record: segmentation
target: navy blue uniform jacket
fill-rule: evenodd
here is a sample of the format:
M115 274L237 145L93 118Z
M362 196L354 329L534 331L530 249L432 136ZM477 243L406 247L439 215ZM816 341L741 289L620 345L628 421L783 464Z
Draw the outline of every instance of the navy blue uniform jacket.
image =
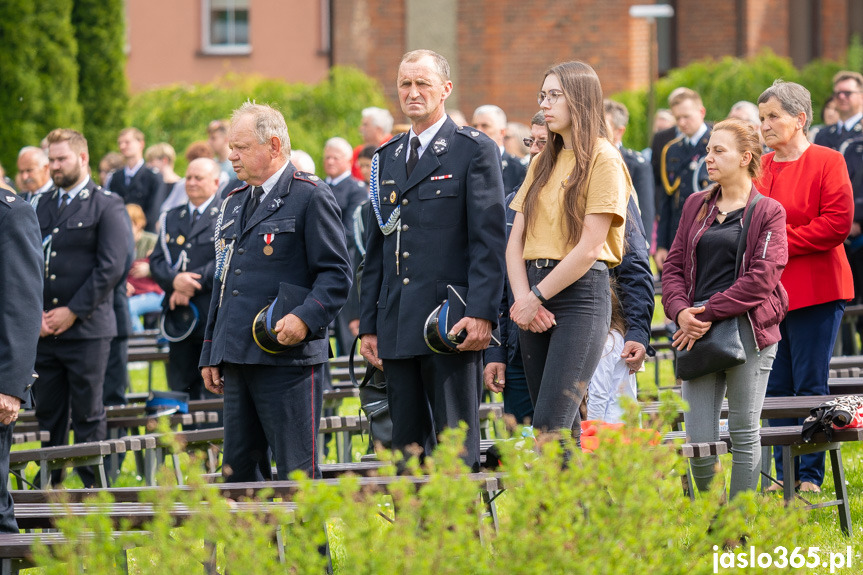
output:
M4 190L0 190L0 276L3 280L0 284L0 375L0 393L20 398L24 407L30 407L30 389L34 383L34 368L41 325L41 303L43 268L43 258L38 223L35 213L27 202Z
M433 353L423 340L424 324L431 311L446 298L448 284L467 288L466 316L486 319L496 326L505 272L505 223L503 185L499 149L487 136L469 127L460 129L448 118L423 154L411 175L407 176L405 161L409 150L406 134L397 135L378 150L379 165L378 176L381 217L385 222L398 205L401 210L401 233L399 249L399 274L396 269L397 231L384 235L372 210L367 227L368 238L360 304L361 312L360 334L377 334L379 357L386 359L404 358Z
M299 366L320 364L328 361L329 351L326 329L346 301L351 284L351 271L345 241L345 234L338 206L330 189L316 176L297 171L290 163L275 186L266 196L244 229L242 223L251 187L247 186L234 191L222 203L218 245L224 240L226 249L234 248L229 267L224 265L223 278L215 277L200 366L218 366L222 363ZM252 324L256 315L277 297L281 282L311 290L302 305L290 311L305 323L310 331L308 341L279 354L270 354L260 349L253 340ZM272 234L272 256L263 252L268 235Z
M218 197L214 197L195 224L191 226L192 215L189 210L187 203L170 210L164 214L158 243L150 256L150 266L152 277L165 292L162 308L169 309L169 302L173 289L173 282L177 274L182 271L197 273L201 275L199 282L202 287L190 301L197 307L199 314L199 322L191 336L202 340L212 296L215 267L215 253L213 247L215 225L219 211ZM187 257L185 271L177 266L184 251Z
M127 217L122 199L96 185L91 179L65 209L61 215L57 216L59 197L58 189L54 187L34 199L43 242L51 235L51 246L46 255L47 259L43 295L43 309L47 311L59 307L67 306L78 316L71 328L57 337L61 340L108 338L117 336L117 324L113 306L113 290L125 272L128 249L128 230Z

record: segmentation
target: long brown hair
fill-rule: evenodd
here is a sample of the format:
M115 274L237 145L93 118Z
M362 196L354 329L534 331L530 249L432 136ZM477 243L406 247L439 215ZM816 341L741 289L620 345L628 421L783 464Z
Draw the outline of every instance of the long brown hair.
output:
M738 153L750 152L751 159L747 167L748 174L752 180L757 180L761 171L761 158L763 149L759 137L758 129L748 122L732 118L721 121L713 127L713 132L722 131L727 131L732 133ZM704 196L702 206L696 218L699 222L707 216L707 206L720 189L719 185L713 185Z
M559 80L571 117L571 137L575 160L573 171L564 184L564 212L568 245L575 245L579 241L585 216L587 176L597 139L609 137L604 116L602 88L596 72L588 64L576 61L570 61L553 66L546 71L544 79L552 74ZM548 184L564 142L562 136L549 131L549 141L544 150L533 160L536 164L533 180L526 194L524 203L525 233L533 227L541 189Z

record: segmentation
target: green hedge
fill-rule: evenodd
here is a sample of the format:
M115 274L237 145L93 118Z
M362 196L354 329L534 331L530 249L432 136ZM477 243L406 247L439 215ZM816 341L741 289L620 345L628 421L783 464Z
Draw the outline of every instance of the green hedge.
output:
M323 144L329 137L343 136L356 146L361 142L357 128L361 120L361 109L370 106L386 107L386 101L377 82L356 69L343 67L333 67L328 78L315 85L292 83L255 76L227 75L212 83L196 85L175 85L151 90L134 95L131 101L129 123L144 131L148 145L163 141L170 143L178 153L177 172L184 173L186 162L182 155L189 144L197 140L207 140L207 124L214 119L229 118L232 111L248 100L269 104L279 109L284 115L288 126L292 148L305 150L313 157L320 172Z
M657 107L666 109L668 96L676 88L684 86L694 89L702 96L707 113L706 120L718 121L726 117L732 105L741 100L756 102L759 95L778 78L799 83L807 87L812 95L815 123L819 123L819 115L824 102L832 92L831 76L841 69L849 68L863 71L863 49L855 38L844 62L818 60L812 62L801 70L797 70L788 58L779 57L767 48L756 57L745 59L726 57L719 60L707 59L695 62L685 67L673 70L656 84ZM630 120L623 142L628 148L641 149L649 145L649 135L647 131L647 90L637 90L615 93L611 98L624 104L629 108Z

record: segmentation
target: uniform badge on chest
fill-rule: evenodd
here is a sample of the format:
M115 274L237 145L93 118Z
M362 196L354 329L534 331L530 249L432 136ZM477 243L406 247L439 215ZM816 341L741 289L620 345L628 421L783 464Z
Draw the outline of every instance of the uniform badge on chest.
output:
M264 235L264 239L266 244L263 249L264 255L269 256L274 253L274 249L271 244L272 244L275 234L269 233Z

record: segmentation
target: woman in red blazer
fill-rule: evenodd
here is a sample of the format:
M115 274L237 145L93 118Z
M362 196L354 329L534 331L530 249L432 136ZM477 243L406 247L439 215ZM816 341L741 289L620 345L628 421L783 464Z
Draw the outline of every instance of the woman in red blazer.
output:
M767 397L828 395L829 362L846 302L854 297L852 274L842 245L851 230L854 209L851 183L843 157L836 151L809 143L806 134L812 120L811 94L802 85L778 80L758 98L762 134L767 145L776 151L762 157L762 176L757 186L763 194L780 202L786 210L789 259L781 281L789 295L789 312L780 325L781 339L768 384ZM799 491L819 492L824 473L824 453L795 457L795 471L783 470L780 451L774 453L778 477L781 481L785 474L798 478ZM771 425L801 425L802 419L771 419ZM779 490L781 485L773 484L772 489Z

